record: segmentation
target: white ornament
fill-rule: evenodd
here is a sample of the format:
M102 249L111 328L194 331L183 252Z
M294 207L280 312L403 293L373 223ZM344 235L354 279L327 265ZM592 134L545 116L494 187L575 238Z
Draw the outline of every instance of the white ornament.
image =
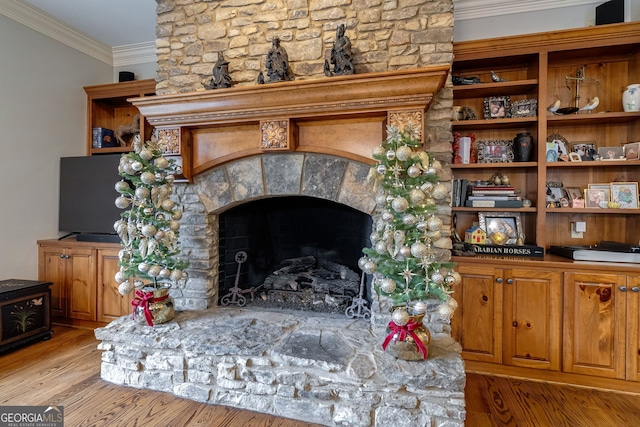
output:
M141 231L144 236L151 237L155 235L157 231L156 227L154 225L150 224L147 224L142 227Z
M119 271L115 274L114 278L116 282L120 283L125 282L128 278L125 272L123 271Z
M142 263L138 264L138 270L144 273L148 271L150 267L149 266L147 263L141 262Z
M131 168L135 171L137 172L142 170L144 166L143 165L142 163L138 161L135 161L131 163Z
M438 312L442 317L450 319L453 315L455 311L452 307L447 304L443 304L438 307Z
M130 187L128 183L126 181L122 180L116 183L115 188L117 192L122 193L130 189Z
M381 240L377 242L376 242L374 247L375 251L379 254L385 254L387 251L387 246L385 242Z
M154 174L150 172L143 172L140 177L140 178L143 183L148 185L154 183L155 181L155 174Z
M381 146L378 146L374 148L373 153L373 157L375 158L379 158L384 156L385 154L385 148Z
M162 278L166 278L170 277L171 272L170 270L166 268L162 268L159 273L159 276Z
M431 274L430 280L440 285L440 284L444 283L444 276L438 269Z
M363 270L365 265L369 260L369 258L365 256L361 257L360 257L358 261L358 267L362 270Z
M121 197L116 198L115 203L116 206L121 209L125 209L129 207L130 205L130 200L127 198L123 196L119 196Z
M171 271L169 278L173 281L176 282L184 278L186 279L186 274L182 271L178 269Z
M133 291L134 287L132 283L128 281L119 284L118 291L121 295L127 295Z
M406 225L412 225L416 223L417 219L414 215L410 214L404 214L402 218L402 222Z
M442 220L436 216L430 216L427 220L427 226L430 231L437 231L441 229L443 224Z
M139 154L142 159L147 161L153 158L153 153L151 150L147 149L142 149Z
M145 187L137 187L135 191L135 195L140 199L145 199L149 198L150 194L150 192L149 188Z
M164 157L160 157L156 159L155 159L154 163L156 167L163 169L164 169L169 165L169 161L165 158Z
M148 275L152 277L157 277L159 274L161 270L161 267L158 265L152 265L147 272Z

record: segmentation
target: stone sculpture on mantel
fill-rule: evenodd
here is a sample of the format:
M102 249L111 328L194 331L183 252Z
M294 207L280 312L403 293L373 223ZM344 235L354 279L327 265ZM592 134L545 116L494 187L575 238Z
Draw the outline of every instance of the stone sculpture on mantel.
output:
M344 24L340 24L336 30L336 37L331 52L330 60L333 67L333 72L330 68L329 61L325 60L324 72L326 76L330 77L334 75L347 75L354 74L354 68L352 58L351 43L349 37L345 36L345 28Z
M222 52L218 52L218 59L215 64L212 72L213 76L204 85L206 90L207 89L227 88L232 86L232 80L230 76L228 67L229 63L223 56Z
M268 81L265 81L262 71L258 78L258 84L278 82L295 80L295 77L289 68L288 55L285 49L280 44L280 39L277 37L273 37L272 42L272 47L267 54L265 62L266 72L268 77Z

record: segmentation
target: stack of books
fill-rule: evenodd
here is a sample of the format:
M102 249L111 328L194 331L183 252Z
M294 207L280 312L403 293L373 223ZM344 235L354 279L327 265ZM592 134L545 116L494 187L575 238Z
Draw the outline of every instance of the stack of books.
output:
M452 207L460 207L465 206L465 203L467 196L468 179L453 179L452 198Z
M469 192L466 198L464 206L469 207L490 207L513 208L523 208L523 203L522 199L517 193L514 187L507 185L478 185L470 187Z

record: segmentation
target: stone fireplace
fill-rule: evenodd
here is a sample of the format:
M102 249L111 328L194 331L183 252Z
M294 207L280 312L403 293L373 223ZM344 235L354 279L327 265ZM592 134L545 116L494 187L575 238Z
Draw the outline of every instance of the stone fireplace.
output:
M162 96L132 100L157 130L161 140L184 165L184 182L177 185L177 195L185 210L181 224L181 238L184 251L190 262L189 279L183 287L172 290L178 310L174 321L151 328L124 317L95 332L103 351L102 378L118 384L159 390L203 402L237 407L330 426L459 426L464 424L464 368L457 344L450 337L448 321L438 317L432 303L425 320L433 336L429 359L419 362L398 361L380 348L388 318L388 301L371 298L372 320L350 319L341 314L284 309L218 306L227 272L222 264L228 255L220 256L221 219L227 211L256 202L303 197L338 204L366 215L373 214L375 203L366 178L372 161L370 152L384 139L386 126L418 125L424 139L430 139L424 119L427 108L446 81L448 66L416 69L226 90ZM450 257L450 238L445 234L436 246L440 260ZM444 223L450 224L448 206L440 207Z

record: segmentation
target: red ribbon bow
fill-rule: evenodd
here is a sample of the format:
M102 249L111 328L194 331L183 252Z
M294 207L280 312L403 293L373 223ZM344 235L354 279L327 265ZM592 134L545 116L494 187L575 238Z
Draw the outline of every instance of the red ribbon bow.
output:
M381 347L385 350L390 342L397 333L399 333L398 340L401 341L406 341L407 335L411 337L418 348L423 357L423 360L426 360L428 352L426 347L419 337L413 332L415 330L422 326L422 323L416 322L414 320L410 320L406 325L398 325L391 321L389 322L388 327L391 331L385 339Z
M143 308L144 314L146 321L149 326L153 326L153 316L149 308L149 303L159 302L164 300L168 298L168 294L158 298L154 298L154 292L143 292L139 290L135 290L135 298L133 298L131 302L132 308L132 318L135 319L136 312L136 308L141 307Z

